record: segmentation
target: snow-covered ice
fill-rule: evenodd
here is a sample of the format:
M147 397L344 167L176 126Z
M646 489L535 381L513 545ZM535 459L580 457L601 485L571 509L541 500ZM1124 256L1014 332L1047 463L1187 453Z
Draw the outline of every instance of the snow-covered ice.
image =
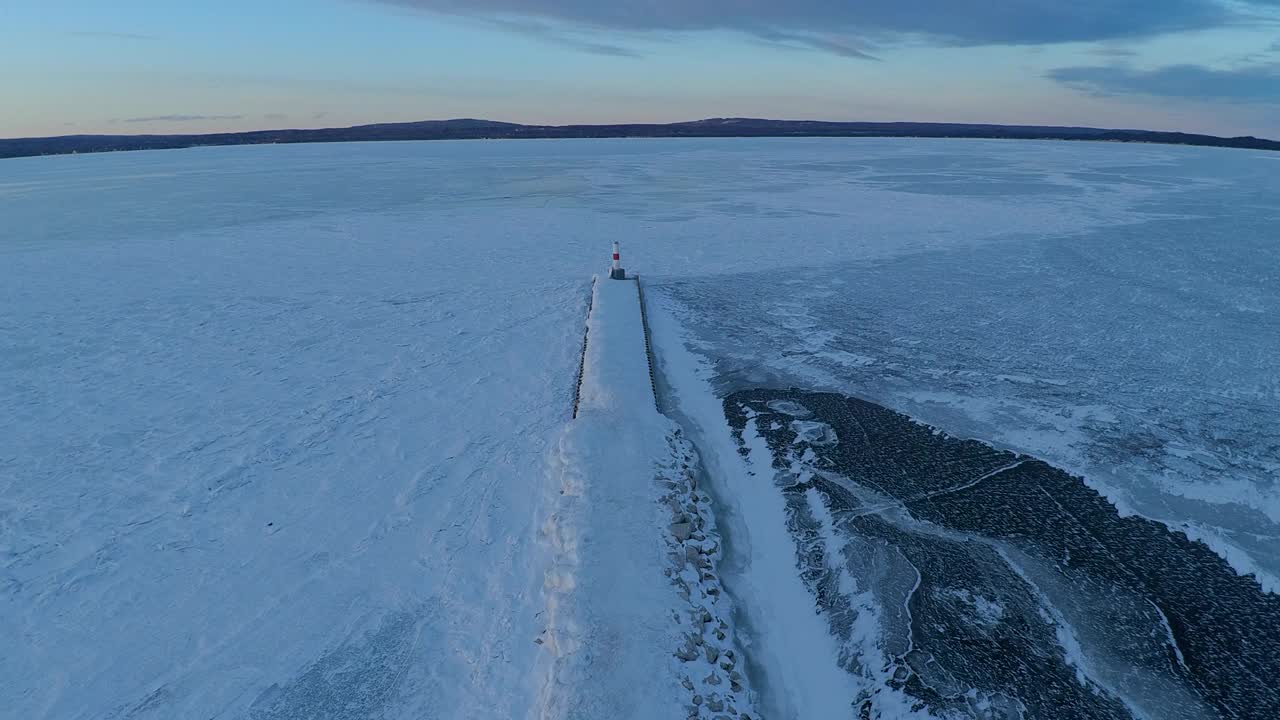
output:
M5 250L3 386L7 409L0 423L0 556L3 560L0 693L15 718L314 717L314 705L344 704L348 716L523 716L532 705L541 564L535 519L552 442L568 414L587 282L553 277L511 284L478 261L471 238L442 232L421 243L419 222L369 215L325 223L288 222L249 230L214 230L152 241L131 239ZM510 242L506 253L518 262L522 252Z

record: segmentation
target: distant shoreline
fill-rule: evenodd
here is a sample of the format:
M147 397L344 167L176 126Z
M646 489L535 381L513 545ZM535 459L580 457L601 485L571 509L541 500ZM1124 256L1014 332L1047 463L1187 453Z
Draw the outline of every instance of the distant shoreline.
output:
M0 159L38 156L220 146L349 142L494 139L810 137L873 137L1103 141L1125 142L1280 151L1280 142L1250 136L1229 138L1189 133L1102 128L941 123L788 121L738 118L713 119L667 124L570 125L563 126L529 125L469 119L364 125L344 128L275 130L206 134L146 135L78 135L38 138L0 139Z

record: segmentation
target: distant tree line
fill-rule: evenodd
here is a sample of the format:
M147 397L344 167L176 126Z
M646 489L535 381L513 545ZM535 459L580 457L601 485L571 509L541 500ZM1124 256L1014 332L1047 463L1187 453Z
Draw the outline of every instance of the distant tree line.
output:
M1153 143L1270 150L1280 150L1280 142L1246 136L1229 138L1187 133L1069 127L985 125L981 124L837 122L723 118L668 124L571 125L561 126L525 125L472 119L366 125L346 128L279 130L193 135L86 135L0 140L0 158L66 154L258 144L471 139L634 138L706 137L916 137L941 138L1076 140Z

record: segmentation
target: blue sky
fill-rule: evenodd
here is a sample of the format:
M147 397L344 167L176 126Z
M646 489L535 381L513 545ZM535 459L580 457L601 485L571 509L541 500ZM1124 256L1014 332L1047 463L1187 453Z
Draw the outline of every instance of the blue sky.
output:
M899 120L1093 125L1280 137L1280 0L643 0L114 0L0 0L0 137L93 133L203 132L467 117L536 123L661 122L723 116L848 120Z

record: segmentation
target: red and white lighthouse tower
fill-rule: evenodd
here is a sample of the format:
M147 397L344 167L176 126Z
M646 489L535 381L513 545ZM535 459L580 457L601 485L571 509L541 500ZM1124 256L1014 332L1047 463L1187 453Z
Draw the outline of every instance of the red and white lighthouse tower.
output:
M611 270L609 275L610 279L619 280L626 279L625 271L620 264L620 255L619 244L616 240L613 244L612 263Z

